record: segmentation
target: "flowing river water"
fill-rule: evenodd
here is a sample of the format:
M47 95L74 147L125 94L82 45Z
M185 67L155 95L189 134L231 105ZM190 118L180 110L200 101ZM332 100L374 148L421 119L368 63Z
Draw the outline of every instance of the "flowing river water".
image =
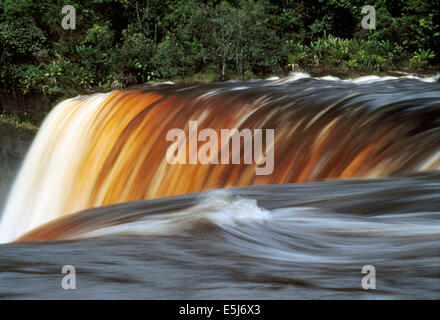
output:
M440 85L435 79L368 77L344 81L332 77L314 78L304 74L294 74L290 78L188 85L160 84L66 100L56 107L44 122L28 153L11 191L0 222L0 298L106 299L373 299L440 298ZM167 132L176 127L191 136L190 121L197 121L199 130L209 128L218 133L223 129L274 129L274 141L265 143L266 160L271 149L274 156L273 171L264 175L257 175L258 163L245 163L246 149L243 141L238 151L219 143L218 156L226 147L231 158L238 157L239 163L171 164L165 158L171 142L166 139ZM61 267L72 264L76 270L76 290L63 290ZM367 291L362 286L363 266L373 266L376 274L376 289ZM184 147L191 154L191 144Z

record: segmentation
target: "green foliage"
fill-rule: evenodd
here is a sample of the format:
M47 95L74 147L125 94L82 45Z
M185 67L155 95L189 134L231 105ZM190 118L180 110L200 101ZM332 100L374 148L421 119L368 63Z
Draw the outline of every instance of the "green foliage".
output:
M435 58L435 53L429 49L425 50L424 49L420 49L415 53L414 57L421 60L426 60Z
M10 114L1 114L0 112L0 124L4 123L2 124L12 125L17 128L21 128L32 132L36 132L38 130L38 126L34 124L27 121L22 121L18 115L14 114L8 115Z
M435 3L421 0L395 1L374 0L370 4L376 7L376 30L362 30L361 25L361 7L366 4L361 0L338 0L320 1L285 0L281 2L273 0L219 0L213 1L191 0L85 0L75 4L77 16L77 30L63 30L61 25L63 1L1 0L0 5L0 86L20 90L23 94L40 93L49 96L65 96L124 87L153 80L186 79L193 81L222 80L233 78L247 79L285 72L293 69L319 67L370 72L409 66L413 68L427 68L440 62L434 50L439 47L439 10Z
M413 56L410 60L410 64L414 67L419 68L427 67L425 66L429 65L429 60L431 60L435 58L436 57L435 53L431 50L430 49L424 50L425 49L420 49L415 52Z

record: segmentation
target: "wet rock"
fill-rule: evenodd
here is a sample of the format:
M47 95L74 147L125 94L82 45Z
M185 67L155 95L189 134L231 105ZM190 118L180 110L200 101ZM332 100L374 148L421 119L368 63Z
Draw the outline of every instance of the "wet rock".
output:
M18 128L10 124L0 123L0 210L2 209L13 182L21 163L25 156L35 134L35 132L21 128Z

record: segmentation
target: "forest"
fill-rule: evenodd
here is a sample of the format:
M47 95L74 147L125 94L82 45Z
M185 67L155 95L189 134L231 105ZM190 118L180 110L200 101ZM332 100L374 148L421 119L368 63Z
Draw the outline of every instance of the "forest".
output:
M1 0L0 13L0 91L3 96L11 95L22 97L39 95L45 97L50 106L62 99L78 95L124 88L141 83L172 80L187 82L261 78L271 76L282 76L293 70L306 72L313 70L348 72L358 74L385 73L392 70L403 70L408 72L438 70L439 24L439 9L437 1L408 0L378 0L367 2L359 0L291 0L275 1L239 0L217 1L187 0L83 0L70 3L76 10L76 29L64 29L62 25L64 1ZM29 109L11 110L3 101L0 112L2 121L17 121L34 111ZM362 7L367 4L376 8L376 29L362 29Z

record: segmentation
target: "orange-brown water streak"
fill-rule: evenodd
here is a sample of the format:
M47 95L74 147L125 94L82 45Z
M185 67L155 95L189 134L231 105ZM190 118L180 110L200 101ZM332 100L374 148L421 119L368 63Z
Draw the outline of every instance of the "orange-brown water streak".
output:
M347 93L345 98L329 102L307 99L307 95L299 95L267 89L260 93L224 88L189 89L181 94L173 88L157 89L150 87L137 90L116 91L109 94L65 100L57 107L46 121L31 149L12 196L16 202L7 207L1 224L14 222L17 228L2 239L11 239L47 221L86 209L125 202L191 193L215 188L317 181L329 179L360 177L369 178L422 170L434 170L440 168L440 155L438 141L439 128L426 123L427 111L408 113L404 107L371 109L365 107L369 102L362 99L351 107L346 106L357 98ZM274 152L276 165L271 175L255 175L256 164L203 164L169 164L164 157L171 142L166 140L167 131L178 127L188 133L188 121L197 121L199 131L205 128L214 129L220 138L220 129L275 129ZM12 211L21 218L11 218ZM240 154L243 161L243 141Z

